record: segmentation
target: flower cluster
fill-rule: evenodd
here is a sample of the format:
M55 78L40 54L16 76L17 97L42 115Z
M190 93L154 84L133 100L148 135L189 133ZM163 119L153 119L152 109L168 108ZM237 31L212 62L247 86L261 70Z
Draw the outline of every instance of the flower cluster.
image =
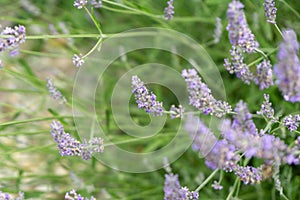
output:
M213 114L218 117L221 117L227 113L231 112L231 107L227 102L223 101L218 101L212 96L211 91L205 83L203 83L201 79L197 74L196 70L192 69L187 69L189 70L183 70L182 73L182 77L184 78L187 85L187 89L189 94L189 100L190 104L200 110L202 113L207 114Z
M228 25L227 28L231 44L235 46L239 46L242 50L243 52L252 53L258 48L259 44L255 39L255 37L248 26L245 15L243 10L244 6L239 0L234 0L229 4L227 12Z
M134 94L136 101L137 105L138 103L138 108L142 108L143 109L148 113L150 113L154 115L154 116L158 116L162 115L164 110L161 102L156 101L156 95L151 92L150 94L149 92L147 88L146 88L144 84L137 76L133 76L132 79L132 93Z
M269 88L272 84L273 86L273 76L271 66L272 68L272 66L269 60L264 59L261 63L259 63L256 67L257 76L254 78L254 82L258 85L260 86L260 90Z
M88 0L75 0L73 4L73 6L79 8L77 9L82 9L87 3L88 5ZM100 8L102 5L102 0L90 0L90 2L89 2L91 5L92 6L95 8Z
M222 190L223 188L222 184L221 186L220 183L215 180L211 186L213 187L211 188L214 188L216 190Z
M277 77L276 83L283 94L285 100L292 102L300 102L300 64L298 56L299 46L297 39L296 33L291 29L285 30L283 32L284 39L279 46L277 57L278 61L274 68L274 72Z
M278 120L278 117L275 117L274 114L274 109L272 107L272 103L270 102L270 98L268 94L264 94L264 99L265 99L261 106L261 107L260 111L257 111L257 114L265 116L265 117L274 121Z
M181 186L178 179L178 175L176 174L171 173L169 174L165 174L164 196L164 200L198 200L199 195L198 192L195 192L191 191L186 187L181 187Z
M168 5L169 6L165 7L164 12L164 18L167 20L171 20L174 16L175 13L173 3L174 0L169 0L167 3Z
M71 191L66 193L65 196L65 200L95 200L97 199L92 196L90 198L86 197L82 197L79 193L78 195L77 193L74 189L72 190Z
M267 22L274 24L276 24L276 16L277 8L275 6L275 1L273 0L265 0L264 7L265 14L267 19Z
M51 131L52 136L57 144L57 146L60 151L61 156L80 156L85 160L91 159L93 153L100 153L104 151L103 140L100 138L93 138L88 142L87 143L84 139L84 143L81 143L70 135L71 134L64 132L64 128L60 122L58 121L53 120L51 124Z
M84 62L83 55L81 54L78 55L76 54L75 53L72 59L73 64L77 67L79 67L83 65L85 61Z
M20 25L13 27L7 27L3 30L1 31L0 35L4 36L2 37L4 38L0 38L0 52L2 52L8 49L10 49L10 54L12 57L17 55L19 51L19 44L21 44L25 42L25 40L26 30L24 26Z
M1 191L0 192L0 199L3 200L24 200L24 193L20 191L17 197L15 198L11 195L7 193L5 193Z
M293 115L289 115L285 117L284 117L283 121L283 125L287 127L289 131L292 131L290 132L297 130L297 129L299 125L300 119L300 115L298 114L294 115L293 117Z
M172 119L177 118L182 118L184 113L184 108L180 105L179 104L178 108L174 106L176 105L172 105L170 109L170 116Z
M60 103L66 103L66 99L65 98L61 93L54 85L52 79L48 78L47 79L47 88L50 95L54 100L60 100Z

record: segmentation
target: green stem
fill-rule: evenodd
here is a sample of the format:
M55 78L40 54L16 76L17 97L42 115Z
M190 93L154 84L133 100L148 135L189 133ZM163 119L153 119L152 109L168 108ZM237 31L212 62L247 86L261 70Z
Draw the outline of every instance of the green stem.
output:
M100 34L101 36L102 34L102 32L100 24L99 24L95 18L85 6L84 8L86 12L87 12L89 16L92 20L97 29Z
M274 24L275 27L282 37L283 38L284 38L282 33L280 29L277 24Z
M239 177L238 176L235 180L235 182L231 190L226 199L226 200L230 200L233 195L234 192L236 187L237 187L239 181L240 181Z
M217 169L213 171L208 178L206 178L204 182L200 185L198 187L195 191L196 192L198 192L210 181L219 170L220 169Z
M44 117L38 118L28 119L24 120L16 121L5 122L0 124L0 127L3 126L13 125L27 123L31 122L44 121L56 119L69 118L73 118L73 116L57 116L53 117Z
M26 39L26 40L39 39L52 39L69 38L97 38L101 37L104 38L108 36L101 34L103 35L95 34L56 34L54 35L34 35L28 36L27 34ZM5 37L2 35L0 35L0 38Z
M82 57L83 60L85 58L92 53L100 44L102 42L102 38L101 37L89 52L88 52L83 56Z

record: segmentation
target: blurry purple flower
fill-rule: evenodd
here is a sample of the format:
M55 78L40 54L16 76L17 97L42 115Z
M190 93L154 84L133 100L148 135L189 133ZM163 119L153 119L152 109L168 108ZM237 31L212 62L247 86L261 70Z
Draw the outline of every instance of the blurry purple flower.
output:
M91 198L86 197L82 197L79 193L78 195L77 193L74 189L72 190L71 191L66 193L65 196L65 200L95 200L97 199L92 196Z
M177 118L183 118L184 110L184 108L180 105L179 104L178 108L174 106L176 105L172 105L170 109L170 116L172 119Z
M262 115L268 118L269 119L274 120L278 120L278 117L274 117L274 109L272 108L272 104L269 99L270 99L268 94L264 94L264 99L265 99L261 106L261 107L260 111L257 111L257 114Z
M83 65L85 61L84 62L83 55L81 54L78 55L76 54L75 53L72 59L73 64L77 67L79 67Z
M218 16L216 19L216 23L213 38L214 36L214 42L215 44L219 42L220 40L221 34L222 36L223 27L221 21L221 20Z
M196 192L192 192L186 187L181 187L181 186L178 179L178 175L176 174L171 173L169 174L165 174L164 196L164 200L198 200L198 193Z
M242 101L239 101L239 102L234 110L236 113L233 118L232 128L239 131L244 134L248 134L256 136L257 134L258 136L258 131L252 119L252 115L248 110L247 104Z
M17 197L13 197L13 196L7 193L5 193L1 191L0 192L0 200L24 200L24 193L20 191L21 192L19 192Z
M298 115L291 116L293 115L289 115L285 117L284 117L283 121L283 125L287 127L289 131L292 131L290 132L297 130L297 129L299 125L300 119L300 115L296 114Z
M239 0L234 0L229 4L227 12L228 25L227 28L229 36L230 42L232 45L242 47L240 48L244 51L242 52L252 53L258 48L259 44L255 39L255 37L248 26L245 15L243 10L244 6Z
M61 93L54 85L52 81L52 79L48 78L47 79L47 88L50 95L54 100L60 100L60 103L66 103L66 99L65 98Z
M213 184L211 185L213 189L218 190L222 190L223 188L224 187L217 182L219 181L214 180Z
M168 5L169 6L165 7L164 12L164 18L167 20L171 20L174 16L175 12L174 11L173 0L169 0L167 3Z
M162 106L162 102L156 101L156 95L155 95L151 92L150 94L147 88L146 88L144 84L137 76L133 76L132 79L132 93L134 94L136 101L137 105L138 103L138 108L142 108L143 109L148 113L152 114L155 116L160 116L162 115L164 110Z
M273 0L265 0L264 7L265 14L267 18L267 22L271 23L276 24L276 16L277 8L275 6L275 1Z
M17 56L19 53L19 49L17 48L14 49L10 51L10 56L13 57Z
M283 94L285 100L292 102L300 102L300 64L298 56L299 46L297 39L296 33L291 29L285 30L283 32L284 39L279 46L278 55L277 53L278 63L274 67L274 72L277 77L276 83Z
M104 147L103 144L103 140L100 138L95 138L91 139L88 143L84 140L84 143L81 144L80 142L64 131L64 128L60 122L58 121L53 120L50 127L51 127L51 134L58 146L57 146L60 151L61 156L80 156L85 160L91 159L93 153L99 153L103 152Z
M262 179L262 168L257 168L250 166L245 166L245 167L237 165L235 168L234 173L242 180L244 184L249 184L254 185L256 183L260 183Z
M75 0L73 4L73 6L79 8L77 9L82 9L87 3L89 1L85 0Z
M273 81L272 68L271 70L272 65L271 65L269 60L265 60L265 58L262 62L257 65L257 70L256 68L257 74L258 75L254 78L254 82L258 85L260 85L260 90L269 88L272 84L273 86Z
M250 84L250 81L253 80L254 76L247 65L244 62L244 58L241 50L242 49L237 46L233 45L231 51L230 49L231 60L227 59L229 58L224 59L224 66L227 71L231 74L235 73L237 77L241 79L244 83L249 84Z
M184 78L187 85L187 89L189 94L189 99L190 105L192 105L198 109L204 114L213 114L218 117L221 117L227 113L231 112L231 107L227 102L223 101L218 101L212 96L211 91L206 84L202 82L201 78L197 75L197 73L195 69L191 69L185 70L185 68L182 72L182 77Z
M15 56L18 51L19 45L20 44L24 43L25 41L26 30L24 26L21 25L17 26L13 27L15 28L7 27L0 33L0 35L7 36L7 38L0 38L0 52L4 51L7 49L11 48L13 49L11 52L11 56Z
M102 0L91 0L91 5L95 8L100 8L102 5Z

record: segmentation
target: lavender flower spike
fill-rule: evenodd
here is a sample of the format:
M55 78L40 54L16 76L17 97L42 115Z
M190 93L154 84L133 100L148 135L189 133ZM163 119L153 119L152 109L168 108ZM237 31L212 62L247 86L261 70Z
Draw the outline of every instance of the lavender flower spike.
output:
M52 81L52 79L48 78L47 79L47 88L50 95L54 100L60 100L60 103L66 103L66 99L65 98L61 93L54 85Z
M285 117L284 117L283 121L284 127L285 125L288 129L288 130L292 132L293 131L297 130L297 129L299 125L300 119L300 115L298 114L296 115L289 115Z
M162 106L162 102L160 102L156 101L156 96L151 92L150 94L149 92L147 88L146 88L144 84L137 76L133 76L132 79L132 93L134 94L136 101L137 105L138 103L138 108L142 108L143 109L148 113L150 113L154 115L155 116L160 116L162 115L164 110Z
M219 42L220 40L220 38L222 34L223 25L222 27L221 19L218 17L216 19L216 26L215 28L213 38L214 36L214 42L215 44Z
M275 6L275 1L273 0L265 0L264 7L265 14L267 19L267 22L274 24L276 24L276 16L277 8Z
M73 64L77 67L79 67L83 65L85 61L84 62L83 55L81 54L78 55L76 54L75 53L72 59Z
M87 3L89 1L85 0L75 0L73 4L73 6L79 8L77 9L82 9Z
M300 64L298 56L299 45L296 34L293 29L283 30L284 39L279 46L278 55L277 53L278 63L274 67L274 72L277 77L276 83L283 94L285 100L292 102L300 102Z
M199 109L202 113L207 114L213 114L218 117L221 117L232 110L230 106L227 102L223 101L218 101L212 96L211 91L206 84L202 82L201 78L197 75L197 73L195 69L189 69L187 70L183 70L182 73L182 77L184 78L187 85L187 89L189 94L189 98L190 104Z
M82 197L79 193L78 195L77 193L74 189L72 190L71 191L66 193L65 196L65 200L95 200L97 199L92 196L91 197L91 198L86 197Z
M274 114L274 109L272 107L272 103L270 102L270 98L268 94L264 94L264 99L265 99L261 106L261 107L260 111L257 111L257 114L262 115L263 115L269 119L274 120L278 120L278 117L275 117Z
M272 65L271 65L269 60L265 60L265 58L262 62L257 65L257 75L254 80L255 83L260 86L260 90L269 88L272 84L273 86L273 79L272 68L271 70Z
M95 8L100 8L102 5L102 0L91 0L91 5Z
M175 10L174 12L173 0L169 0L167 3L168 5L164 10L164 16L166 20L171 20L174 16Z
M242 48L243 51L248 53L252 53L258 48L259 44L255 39L255 37L248 26L245 15L243 10L244 6L239 0L233 0L229 5L227 12L228 25L227 28L229 36L230 42L233 45L237 45Z
M25 40L26 30L24 26L21 25L17 26L13 27L15 28L7 27L2 31L1 31L0 35L9 36L8 38L0 38L0 52L4 51L7 49L12 49L11 56L15 56L18 52L18 48L19 44L21 44L25 42Z

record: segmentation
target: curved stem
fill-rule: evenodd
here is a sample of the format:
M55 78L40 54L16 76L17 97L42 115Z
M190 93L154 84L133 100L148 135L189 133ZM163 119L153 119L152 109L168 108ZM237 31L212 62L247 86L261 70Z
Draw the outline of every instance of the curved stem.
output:
M200 185L198 187L195 191L196 192L198 192L210 181L219 170L220 169L217 169L215 170L211 173L209 177L206 178L204 182Z

